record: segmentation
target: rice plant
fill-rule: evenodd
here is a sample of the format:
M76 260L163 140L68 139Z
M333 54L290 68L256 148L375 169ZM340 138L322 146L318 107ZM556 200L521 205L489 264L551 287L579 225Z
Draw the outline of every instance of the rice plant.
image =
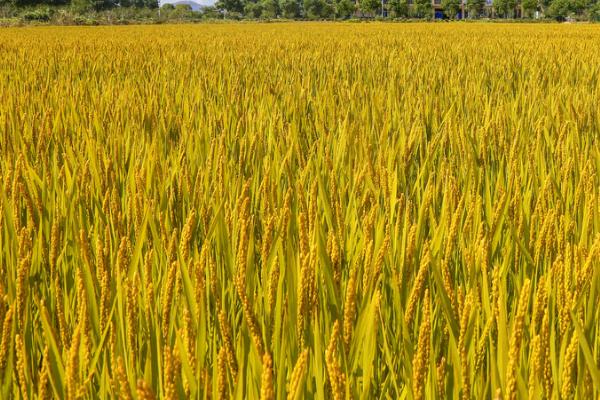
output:
M2 29L0 42L0 399L208 399L501 399L591 399L600 396L600 107L600 28L594 25L251 23L208 25Z

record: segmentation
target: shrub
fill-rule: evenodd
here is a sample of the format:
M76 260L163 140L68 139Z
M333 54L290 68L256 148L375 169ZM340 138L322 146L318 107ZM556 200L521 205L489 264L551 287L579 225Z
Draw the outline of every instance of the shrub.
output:
M28 10L22 13L21 16L25 21L33 21L46 22L50 20L51 16L50 9L46 8L36 8L38 9Z

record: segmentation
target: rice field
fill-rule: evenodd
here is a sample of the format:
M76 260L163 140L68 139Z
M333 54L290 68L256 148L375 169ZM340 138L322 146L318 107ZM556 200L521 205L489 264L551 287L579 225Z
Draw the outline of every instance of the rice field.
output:
M538 24L243 23L239 24L73 28L47 27L0 29L0 398L5 399L416 399L594 399L600 397L600 26Z

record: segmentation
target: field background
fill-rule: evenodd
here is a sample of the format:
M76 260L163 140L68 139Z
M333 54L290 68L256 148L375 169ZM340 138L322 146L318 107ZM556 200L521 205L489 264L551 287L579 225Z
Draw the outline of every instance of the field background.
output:
M372 399L597 398L600 393L600 204L598 200L600 161L600 27L591 25L395 24L294 23L82 28L49 27L0 29L0 398L207 398Z

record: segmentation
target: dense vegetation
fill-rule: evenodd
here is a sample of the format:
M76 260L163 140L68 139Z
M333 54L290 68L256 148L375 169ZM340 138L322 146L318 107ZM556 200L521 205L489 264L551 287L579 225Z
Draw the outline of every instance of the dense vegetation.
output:
M21 7L45 5L50 6L60 6L71 5L75 7L88 8L98 10L108 9L116 7L157 8L159 4L158 0L0 0L0 6L9 7Z
M600 31L596 26L468 24L312 24L306 23L139 27L6 29L1 32L0 111L0 398L137 398L337 399L358 398L591 399L600 395L600 119L598 100L600 93Z
M263 19L267 20L282 19L375 19L430 19L434 18L459 19L478 19L482 18L505 19L541 19L562 21L566 19L600 21L600 0L493 0L488 3L484 0L440 0L439 5L443 9L434 10L430 0L306 0L218 0L215 6L205 7L198 11L193 11L188 5L182 4L175 6L165 3L159 11L159 0L0 0L0 26L10 18L18 18L23 22L31 21L50 22L57 24L109 24L133 22L195 21L221 19L235 20L244 19Z
M391 0L383 2L379 0L219 0L216 8L226 11L228 16L259 18L274 18L278 17L291 18L325 19L346 18L352 17L389 19L394 18L406 18L429 19L435 15L431 0ZM439 3L443 8L444 18L462 18L461 13L464 9L464 17L469 19L488 18L545 18L562 20L568 17L578 19L600 20L600 2L596 0L494 0L488 5L485 0L464 0L464 4L459 0L443 0Z

